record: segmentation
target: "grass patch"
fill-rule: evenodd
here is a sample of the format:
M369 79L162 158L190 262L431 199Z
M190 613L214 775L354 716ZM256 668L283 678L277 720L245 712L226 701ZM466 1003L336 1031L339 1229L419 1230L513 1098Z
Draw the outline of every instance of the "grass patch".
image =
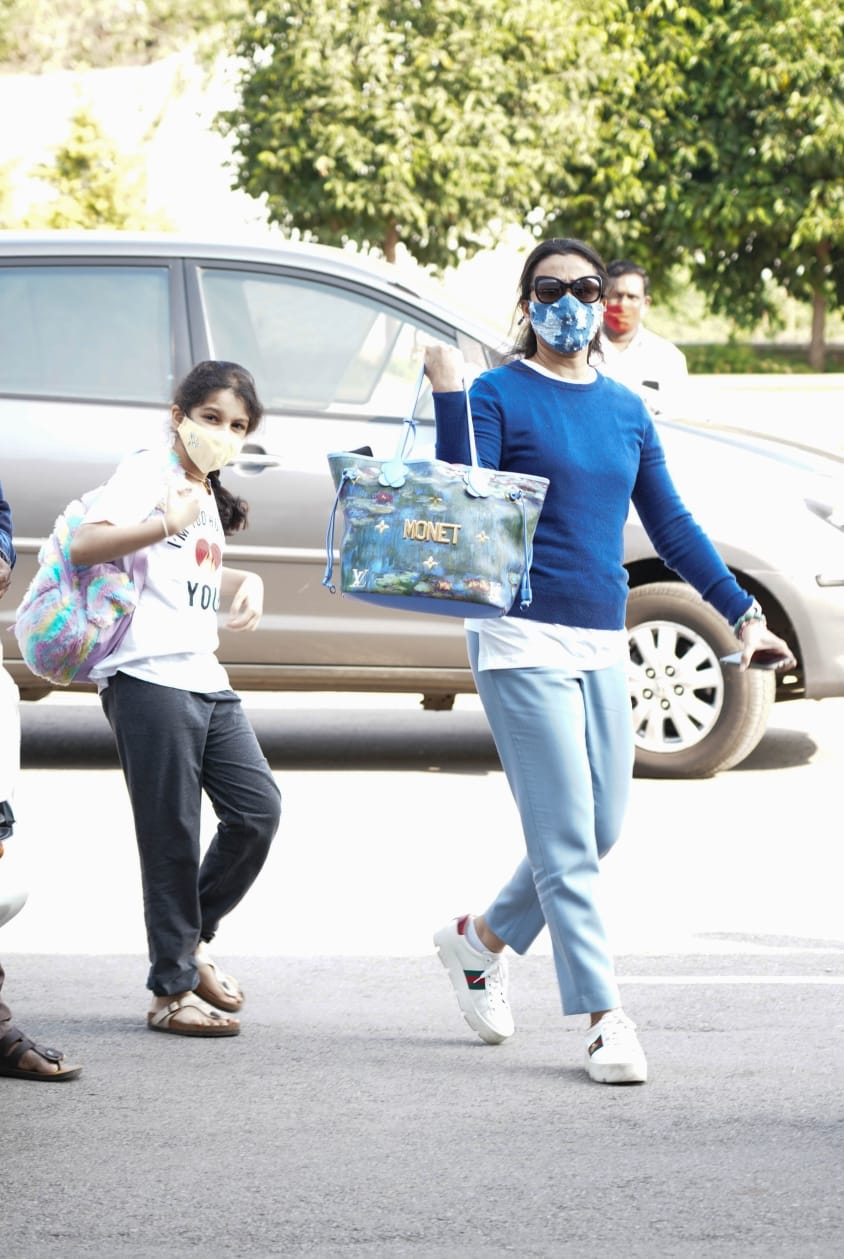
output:
M694 374L774 374L811 373L805 345L778 345L763 343L728 342L721 344L684 344L679 345L686 357L689 371ZM844 373L844 345L827 345L825 367L825 373Z

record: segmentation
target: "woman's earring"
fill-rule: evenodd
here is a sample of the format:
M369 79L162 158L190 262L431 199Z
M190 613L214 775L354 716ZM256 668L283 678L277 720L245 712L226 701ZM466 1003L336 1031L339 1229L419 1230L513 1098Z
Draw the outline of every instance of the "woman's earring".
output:
M522 314L517 321L517 326L521 326L524 322L525 318L524 314Z

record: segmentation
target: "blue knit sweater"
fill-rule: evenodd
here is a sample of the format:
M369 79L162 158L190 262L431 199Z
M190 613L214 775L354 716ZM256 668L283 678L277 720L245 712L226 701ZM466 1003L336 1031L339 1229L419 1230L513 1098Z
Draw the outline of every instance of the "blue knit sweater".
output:
M12 538L12 522L11 511L8 504L3 497L2 485L0 485L0 551L6 558L13 568L16 558Z
M552 379L517 361L485 372L472 384L470 395L479 461L484 466L545 476L551 481L534 539L532 573L533 603L523 612L516 600L510 616L585 628L621 629L624 625L628 584L623 562L623 532L631 500L659 556L732 623L752 604L751 596L740 587L680 498L669 475L659 436L641 400L626 388L600 373L592 384L578 384ZM464 394L450 392L434 394L438 457L453 463L470 462Z

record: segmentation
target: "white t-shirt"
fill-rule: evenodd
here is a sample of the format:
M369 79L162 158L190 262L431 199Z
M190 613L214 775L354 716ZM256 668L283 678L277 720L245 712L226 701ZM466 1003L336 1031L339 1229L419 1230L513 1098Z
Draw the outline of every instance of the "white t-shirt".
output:
M91 677L102 689L117 671L151 682L203 694L229 688L228 676L214 654L219 644L217 618L225 541L214 494L208 493L196 522L180 533L146 547L147 571L139 602L128 629L116 650L92 670ZM154 514L163 515L169 484L185 480L184 471L169 446L137 452L124 460L88 509L86 524L106 521L119 527L140 523Z
M681 414L684 408L688 374L685 356L674 344L641 326L632 340L623 350L617 347L604 329L601 338L601 356L595 356L595 366L604 374L625 385L643 399L653 414Z
M601 630L506 617L465 621L465 628L479 635L478 667L481 672L494 669L544 667L574 673L608 667L624 659L627 651L627 630Z

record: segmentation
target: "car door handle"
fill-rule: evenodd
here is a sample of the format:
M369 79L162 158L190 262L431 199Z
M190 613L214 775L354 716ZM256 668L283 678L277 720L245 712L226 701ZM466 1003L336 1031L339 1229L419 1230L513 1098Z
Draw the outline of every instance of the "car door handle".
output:
M230 461L230 465L243 474L250 475L256 475L265 470L280 469L284 467L282 459L275 455L266 453L263 449L243 449L236 458Z

